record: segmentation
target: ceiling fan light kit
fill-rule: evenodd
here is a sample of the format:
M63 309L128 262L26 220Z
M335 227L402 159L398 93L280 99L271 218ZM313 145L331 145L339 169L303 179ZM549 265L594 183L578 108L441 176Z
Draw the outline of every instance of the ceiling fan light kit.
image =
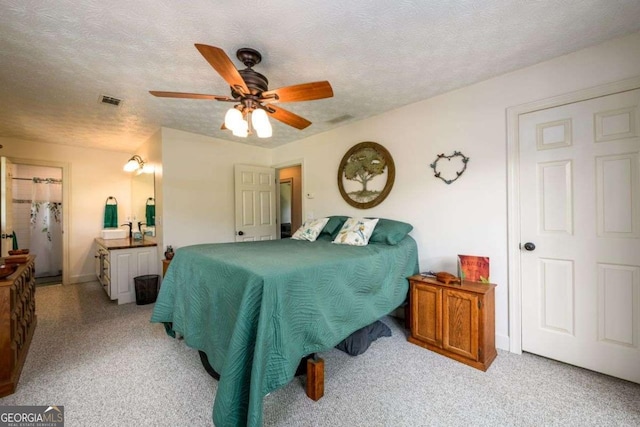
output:
M225 115L224 125L227 129L232 130L236 128L240 123L243 119L241 111L235 108L230 108Z
M246 108L244 112L245 116L243 118L243 112L233 106L225 114L224 128L231 130L234 136L243 137L247 137L254 129L259 138L267 138L272 136L272 127L268 119L267 113L261 109L255 109L252 111Z
M265 110L261 109L257 109L250 113L251 117L251 122L259 138L267 138L272 136L272 127L268 119L268 116Z
M253 125L256 130L261 129L265 129L270 125L267 114L263 109L257 109L252 112L251 116Z
M243 137L253 134L253 129L259 138L267 138L272 136L272 126L268 118L270 116L283 123L301 130L309 126L311 122L304 118L273 104L277 103L307 101L328 98L333 96L333 91L328 81L322 81L301 84L268 90L268 79L251 68L261 62L262 56L258 51L250 48L237 49L236 56L247 67L239 71L224 51L217 47L200 44L195 44L196 48L210 64L230 86L231 97L225 96L176 92L149 91L153 95L158 97L214 100L224 102L232 102L237 103L226 112L222 129L231 130L234 136Z
M241 121L236 124L234 128L231 129L234 136L241 137L247 137L249 133L248 124L247 120L242 119Z

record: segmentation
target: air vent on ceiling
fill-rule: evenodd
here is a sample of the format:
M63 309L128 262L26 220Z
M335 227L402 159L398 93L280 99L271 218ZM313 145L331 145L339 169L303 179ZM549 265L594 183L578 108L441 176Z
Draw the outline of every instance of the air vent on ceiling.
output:
M113 105L114 106L118 107L122 104L122 99L117 98L110 96L104 95L100 95L99 102L103 104Z
M332 124L337 124L351 119L354 118L352 115L348 114L344 114L344 115L336 117L332 119L327 121L327 123Z

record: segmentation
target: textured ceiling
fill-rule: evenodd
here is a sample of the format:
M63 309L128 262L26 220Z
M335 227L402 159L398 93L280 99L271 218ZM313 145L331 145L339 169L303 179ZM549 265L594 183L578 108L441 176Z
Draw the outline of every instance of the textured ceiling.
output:
M132 152L162 126L265 147L274 147L554 57L640 30L640 0L413 0L321 0L279 0L258 2L245 0L135 0L0 0L0 136ZM254 68L269 78L271 88L328 79L334 88L334 98L280 105L314 123L302 132L273 120L273 138L237 138L219 128L229 103L201 100L164 99L151 96L149 90L189 92L228 95L229 87L196 50L194 42L221 47L238 66L234 51L247 46L261 51L264 60ZM98 103L102 94L125 99L119 108ZM337 124L331 122L347 114L352 117Z

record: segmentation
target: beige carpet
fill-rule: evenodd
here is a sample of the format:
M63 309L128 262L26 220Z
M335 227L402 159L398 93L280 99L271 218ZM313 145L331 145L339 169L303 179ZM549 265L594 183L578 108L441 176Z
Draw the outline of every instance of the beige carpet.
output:
M315 403L305 396L302 377L266 397L264 418L265 426L591 426L640 426L640 385L627 382L528 354L521 356L502 351L488 371L484 373L409 343L404 332L394 318L384 318L394 333L392 337L379 339L361 356L351 357L335 349L320 355L325 359L325 397ZM37 289L38 325L16 394L0 399L0 405L65 405L66 426L211 426L211 412L217 384L201 367L197 351L166 335L162 326L148 322L154 305L138 306L134 304L118 305L108 300L98 283L43 287Z

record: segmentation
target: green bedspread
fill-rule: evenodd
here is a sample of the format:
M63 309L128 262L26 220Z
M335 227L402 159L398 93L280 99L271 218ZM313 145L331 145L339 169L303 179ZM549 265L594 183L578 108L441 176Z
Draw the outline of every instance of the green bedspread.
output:
M312 242L287 239L273 241L196 245L178 249L165 277L151 318L152 322L171 322L168 333L181 335L188 346L206 352L211 365L220 375L213 411L213 419L216 426L262 426L263 396L292 380L297 366L302 357L311 353L329 350L350 334L389 313L404 302L408 291L407 277L418 272L417 246L413 239L408 236L396 246L374 243L361 247L334 244L320 240Z

